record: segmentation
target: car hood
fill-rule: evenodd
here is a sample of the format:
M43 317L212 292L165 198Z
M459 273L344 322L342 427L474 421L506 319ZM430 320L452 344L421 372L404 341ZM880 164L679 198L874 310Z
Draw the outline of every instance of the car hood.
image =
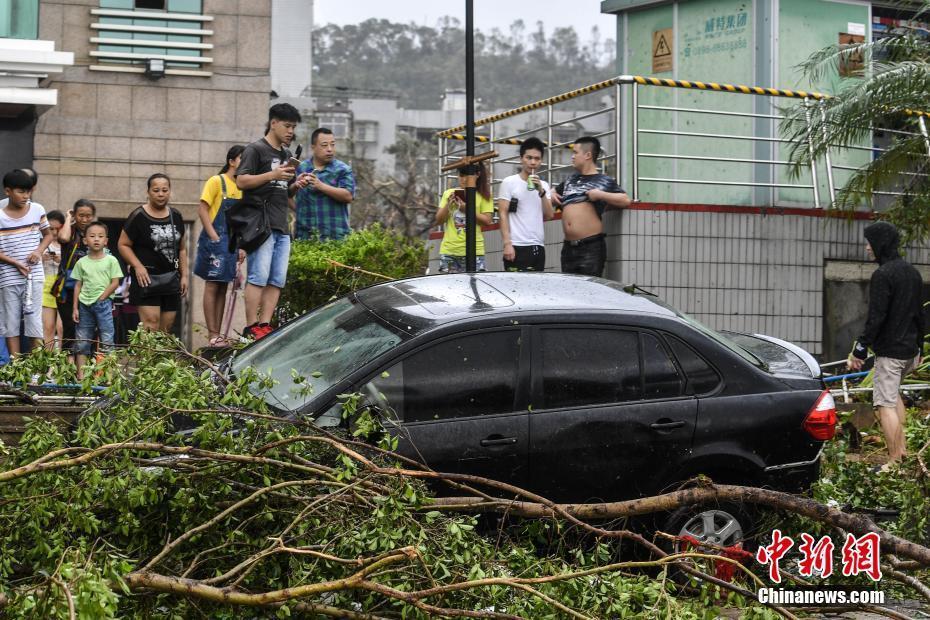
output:
M742 347L746 349L765 363L773 374L809 378L818 378L822 374L819 364L812 355L800 347L789 342L770 336L759 334L747 334L731 332L725 332L728 337Z

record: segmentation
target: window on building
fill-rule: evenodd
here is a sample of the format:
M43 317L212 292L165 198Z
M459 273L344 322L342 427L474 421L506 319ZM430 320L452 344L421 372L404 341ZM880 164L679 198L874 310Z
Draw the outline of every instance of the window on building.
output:
M135 0L135 9L160 10L165 10L166 8L165 4L166 4L165 0Z
M144 65L148 58L159 58L164 60L168 68L194 70L201 69L210 59L209 51L213 47L202 40L210 31L204 26L209 19L202 16L202 0L100 0L100 10L95 17L96 36L90 40L97 45L97 50L90 53L103 63L122 65Z
M348 113L342 112L319 113L319 126L331 129L336 139L344 139L349 137L349 133L350 117Z
M354 138L356 142L367 143L376 143L378 140L378 122L374 121L356 121L354 125Z
M33 39L38 38L38 24L39 0L6 0L0 2L0 38Z

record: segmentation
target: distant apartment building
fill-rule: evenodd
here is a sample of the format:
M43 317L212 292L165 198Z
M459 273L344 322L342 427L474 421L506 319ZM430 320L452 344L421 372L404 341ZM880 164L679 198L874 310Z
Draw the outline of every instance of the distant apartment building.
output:
M416 139L432 154L424 159L434 160L438 146L437 132L465 121L465 90L448 90L444 93L437 93L437 107L433 109L409 109L401 106L399 95L390 91L311 86L300 97L282 98L300 109L306 121L298 130L297 140L308 144L312 130L319 126L330 128L341 143L339 156L348 159L355 157L373 161L380 174L392 174L395 170L395 159L387 150L402 134ZM556 144L569 143L580 135L601 133L609 129L609 115L590 116L590 111L558 110L554 119L559 125L553 129L552 142ZM521 135L530 128L544 126L546 111L542 110L495 123L495 139ZM514 173L516 163L497 163L493 171L495 180ZM493 147L510 157L516 157L518 147L497 144ZM556 149L555 163L566 164L570 153L567 149ZM492 115L501 110L478 108L479 115ZM487 128L478 128L478 135L491 138ZM464 149L464 142L453 143L449 150ZM544 132L537 135L545 140L548 136ZM478 150L490 148L485 142ZM440 183L438 179L434 182L438 191ZM613 104L604 100L605 107Z
M172 179L172 205L181 210L188 225L188 254L193 258L199 226L196 211L203 182L218 171L231 144L250 142L262 134L270 99L271 0L1 0L0 5L0 36L16 37L0 41L0 130L4 145L0 152L5 166L33 164L41 176L35 198L48 208L67 209L79 198L89 198L98 206L98 215L111 226L111 245L115 246L117 233L125 217L146 198L146 178L154 172L166 172ZM195 278L179 319L179 333L188 343L197 343L195 326L200 320L201 282ZM25 148L7 149L8 138L31 146L31 154ZM21 75L9 78L10 62Z

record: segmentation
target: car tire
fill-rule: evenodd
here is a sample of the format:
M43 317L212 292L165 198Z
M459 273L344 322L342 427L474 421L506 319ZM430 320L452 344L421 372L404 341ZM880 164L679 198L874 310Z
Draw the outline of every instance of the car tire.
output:
M719 547L729 547L741 543L743 550L754 553L758 545L755 530L756 516L745 507L732 503L723 502L716 504L709 504L685 506L673 511L664 522L661 531L677 537L688 535L702 542L707 542ZM686 552L690 547L687 543L677 540L671 540L663 537L658 545L669 554ZM679 583L686 583L696 578L676 567L669 569L669 576ZM714 574L714 565L707 560L701 567L701 561L695 560L693 565L701 570L710 574ZM712 554L716 550L706 549Z

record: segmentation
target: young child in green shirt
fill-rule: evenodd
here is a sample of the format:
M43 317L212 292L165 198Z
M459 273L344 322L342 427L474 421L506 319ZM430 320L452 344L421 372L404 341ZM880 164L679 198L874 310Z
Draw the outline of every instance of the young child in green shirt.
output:
M111 298L124 275L117 259L105 251L108 241L107 226L99 222L93 222L85 228L84 241L88 249L88 254L76 262L71 275L76 281L74 296L73 319L77 325L75 350L78 379L82 378L84 365L88 356L92 354L96 332L99 331L99 341L103 350L111 348L114 343L113 305Z

